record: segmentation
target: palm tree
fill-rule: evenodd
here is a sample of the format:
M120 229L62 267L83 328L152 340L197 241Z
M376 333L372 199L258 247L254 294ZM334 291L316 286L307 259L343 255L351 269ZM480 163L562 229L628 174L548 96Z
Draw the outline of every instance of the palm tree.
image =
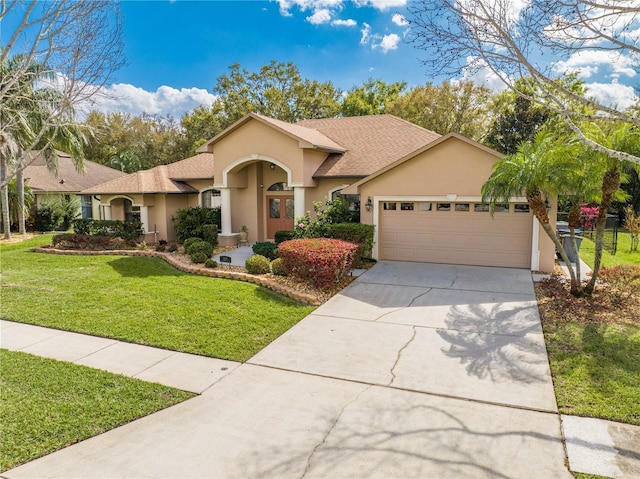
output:
M483 202L488 202L493 213L496 204L510 201L514 197L520 196L524 193L531 210L545 232L554 243L563 260L567 264L571 279L571 292L576 295L581 295L580 283L565 251L555 231L551 226L547 210L548 198L557 194L561 189L567 175L572 169L572 163L567 155L559 154L555 140L549 133L539 132L532 143L523 143L518 146L516 153L506 156L495 164L493 173L482 187Z

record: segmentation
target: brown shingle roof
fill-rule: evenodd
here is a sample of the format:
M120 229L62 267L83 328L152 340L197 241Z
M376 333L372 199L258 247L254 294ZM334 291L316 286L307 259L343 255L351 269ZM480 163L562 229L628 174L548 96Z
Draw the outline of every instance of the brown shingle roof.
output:
M127 194L144 193L148 194L155 193L197 193L196 189L179 180L200 179L213 179L213 154L203 153L168 165L163 165L129 174L123 177L86 189L82 193L91 194Z
M344 147L347 151L342 154L331 154L317 170L313 177L365 177L385 167L421 147L438 139L441 135L391 115L375 115L354 117L308 120L301 121L297 124L307 128L315 129Z
M85 160L83 173L78 171L70 155L63 152L57 152L58 160L58 172L57 176L47 168L43 155L38 155L32 163L24 169L24 176L26 184L36 192L69 193L75 193L94 186L126 175L122 172L91 161Z

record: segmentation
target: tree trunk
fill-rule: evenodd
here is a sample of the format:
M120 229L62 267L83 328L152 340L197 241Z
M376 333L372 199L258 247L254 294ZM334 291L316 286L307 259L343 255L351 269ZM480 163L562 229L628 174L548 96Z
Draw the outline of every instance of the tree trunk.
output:
M19 170L16 174L16 182L18 201L18 210L17 214L18 222L19 234L26 234L25 202L24 181L24 177L23 170Z
M11 239L10 224L9 206L8 189L8 183L0 188L0 201L2 204L2 218L4 233L4 238L8 240ZM0 183L4 183L7 176L7 163L5 155L0 155Z
M613 199L613 196L620 186L620 171L616 165L605 173L602 184L602 199L599 208L598 216L596 222L596 231L595 248L593 272L590 280L585 289L586 294L592 294L599 275L601 265L604 241L604 234L606 226L607 215Z
M545 202L542 194L539 190L531 191L527 190L525 193L531 210L540 223L543 229L552 240L561 257L567 266L570 275L572 295L574 292L576 287L579 288L579 283L576 279L575 273L571 263L554 229L550 226L550 222L547 211Z
M580 227L581 219L581 205L578 203L574 203L571 207L568 218L568 224L570 235L571 245L575 254L576 260L576 278L578 283L575 289L572 286L572 293L576 296L582 295L583 291L581 286L582 282L581 273L581 266L578 246L575 234L575 230Z

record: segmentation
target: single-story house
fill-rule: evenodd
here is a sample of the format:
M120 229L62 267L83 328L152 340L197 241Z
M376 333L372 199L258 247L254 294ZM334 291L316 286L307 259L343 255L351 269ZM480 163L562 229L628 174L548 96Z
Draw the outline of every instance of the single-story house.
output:
M48 169L43 155L38 153L35 158L24 170L23 175L26 185L31 188L34 198L33 208L35 209L46 203L54 201L61 197L69 198L77 198L79 206L79 215L83 218L98 218L100 199L94 196L80 191L126 175L126 173L85 159L83 169L79 171L70 155L60 151L56 151L58 162L57 175Z
M273 239L275 231L293 229L294 220L313 210L313 203L342 194L355 212L360 211L360 222L376 225L374 257L380 259L512 267L551 271L554 264L554 247L530 212L525 198L512 198L508 204L499 205L493 217L481 200L481 187L491 173L493 165L503 155L456 133L442 136L391 115L384 115L308 120L292 124L256 114L248 114L200 147L197 156L171 164L132 174L85 190L84 194L100 195L103 218L125 219L134 214L141 219L146 232L153 232L158 239L175 239L171 218L177 209L187 206L221 206L221 244L236 244L239 230L246 224L251 242ZM551 200L550 215L555 219L556 203Z

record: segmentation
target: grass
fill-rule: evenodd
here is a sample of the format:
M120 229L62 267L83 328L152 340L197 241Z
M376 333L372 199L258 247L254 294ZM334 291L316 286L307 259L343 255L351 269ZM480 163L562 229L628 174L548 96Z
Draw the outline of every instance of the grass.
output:
M0 471L6 470L159 410L190 398L195 394L78 365L0 349L0 450Z
M543 321L543 325L558 406L561 413L582 416L603 418L636 425L640 425L640 355L640 324L601 324L569 322L549 322Z
M0 318L116 339L174 350L244 362L313 310L267 289L249 283L191 275L178 271L158 258L140 257L55 255L35 253L33 247L50 243L51 237L44 235L23 242L0 245L0 271L2 275L2 301Z
M602 264L605 266L615 266L623 264L640 264L640 250L635 252L630 252L630 234L624 231L619 231L618 236L617 254L613 255L604 249L603 253ZM594 262L594 257L595 245L593 241L586 238L582 241L580 248L580 256L584 262L588 264L592 269Z

